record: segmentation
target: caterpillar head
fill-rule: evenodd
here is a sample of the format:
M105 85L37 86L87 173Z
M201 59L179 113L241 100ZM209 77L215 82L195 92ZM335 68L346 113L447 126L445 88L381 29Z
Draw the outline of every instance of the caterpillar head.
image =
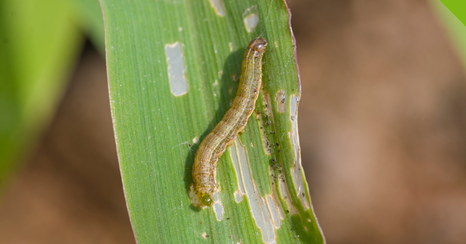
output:
M263 38L259 38L261 37L254 39L249 43L248 47L253 50L258 51L260 53L264 53L266 49L267 44L268 45L267 41Z
M211 195L207 193L204 194L199 196L200 202L202 206L206 206L208 207L213 205L214 201L213 195Z

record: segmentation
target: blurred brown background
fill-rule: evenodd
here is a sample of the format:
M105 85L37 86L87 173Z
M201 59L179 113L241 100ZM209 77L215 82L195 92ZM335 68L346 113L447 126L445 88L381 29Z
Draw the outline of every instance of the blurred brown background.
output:
M347 0L305 1L293 0L289 2L293 15L293 27L297 40L302 82L302 98L299 110L300 135L303 160L315 210L328 243L464 243L466 239L466 82L465 73L445 34L426 0L388 0L366 1ZM109 108L104 59L88 44L84 50L62 102L49 128L43 135L35 151L8 187L0 202L0 237L2 243L134 243L131 227L127 216L118 167Z

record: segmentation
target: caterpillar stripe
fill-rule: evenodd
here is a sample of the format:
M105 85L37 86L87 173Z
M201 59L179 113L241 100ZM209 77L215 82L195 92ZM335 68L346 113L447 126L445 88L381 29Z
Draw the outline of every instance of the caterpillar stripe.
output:
M201 206L211 206L213 202L216 185L215 174L216 176L216 166L218 159L225 150L227 146L231 144L239 132L243 130L246 125L248 119L253 112L258 95L262 80L262 66L261 59L266 49L267 43L265 39L261 38L256 38L250 42L246 49L242 63L242 69L237 93L230 108L226 113L223 118L205 138L201 143L195 155L192 174L194 190L200 201Z

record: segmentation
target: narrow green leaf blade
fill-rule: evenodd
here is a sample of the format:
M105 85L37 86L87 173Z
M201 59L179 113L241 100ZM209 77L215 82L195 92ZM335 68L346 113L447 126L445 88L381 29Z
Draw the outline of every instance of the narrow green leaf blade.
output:
M205 242L224 243L238 242L247 243L323 243L324 239L312 210L307 185L301 165L297 127L297 108L300 96L300 90L293 38L289 25L289 13L285 2L275 0L239 1L157 1L151 0L129 1L101 0L104 15L108 71L112 113L120 165L127 203L136 237L139 243L201 243ZM194 155L200 142L223 117L236 93L244 50L249 42L258 35L270 42L263 60L263 87L254 113L250 118L244 132L222 156L217 164L217 177L219 198L213 208L201 209L194 206L189 196L192 182L191 173Z
M459 1L448 1L430 0L432 6L440 21L443 25L449 36L454 48L462 62L466 68L466 14L464 6L466 6L466 3Z
M46 0L42 1L28 0L2 0L0 4L0 138L0 185L14 168L14 164L28 154L24 153L31 145L52 114L65 86L65 77L69 72L76 57L82 40L74 23L72 12L66 2L62 0Z
M75 14L79 20L80 26L86 34L90 39L95 47L98 48L101 53L104 54L105 50L104 30L102 14L101 8L98 0L63 0L70 2L73 8Z

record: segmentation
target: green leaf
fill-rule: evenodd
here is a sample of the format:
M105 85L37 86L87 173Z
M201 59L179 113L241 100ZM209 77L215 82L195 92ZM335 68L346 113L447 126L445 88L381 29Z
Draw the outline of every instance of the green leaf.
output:
M103 55L105 51L104 28L103 23L102 12L98 0L65 0L70 2L73 7L74 13L78 18L80 23L80 27L84 30L92 42L94 46L96 46Z
M465 10L463 6L466 4L462 1L448 1L430 0L432 6L439 19L445 28L456 51L465 68L466 66L466 28L465 24L466 18Z
M293 38L289 25L289 13L285 2L274 0L226 1L211 1L101 0L104 16L110 97L115 134L127 204L136 238L139 243L237 243L291 243L323 243L324 239L312 210L307 184L301 167L296 113L300 95L300 89ZM216 178L219 185L219 199L213 207L202 209L194 206L189 196L192 182L191 173L194 155L200 142L223 117L236 93L243 55L248 42L259 36L263 37L270 43L263 59L263 87L253 115L249 119L245 130L218 161ZM245 20L260 20L249 32Z
M81 40L69 7L63 0L46 0L42 1L30 0L2 0L0 4L0 138L0 185L12 170L14 163L26 156L24 152L29 147L52 114L65 86L65 75L69 73L72 64L77 56Z

